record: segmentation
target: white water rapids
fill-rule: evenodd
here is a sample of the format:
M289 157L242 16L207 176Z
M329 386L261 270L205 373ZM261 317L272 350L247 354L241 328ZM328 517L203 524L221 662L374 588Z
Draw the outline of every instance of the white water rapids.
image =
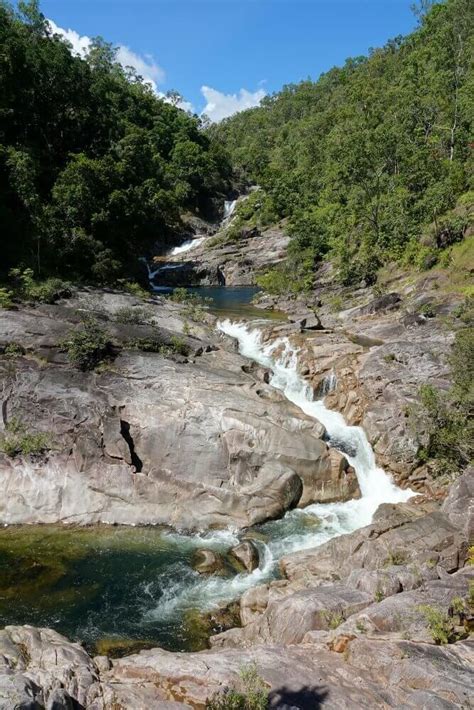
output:
M413 495L412 491L399 489L382 469L376 466L372 449L363 430L359 427L348 426L341 414L327 409L322 400L314 400L312 390L297 371L297 354L285 337L263 346L260 330L248 324L226 320L217 324L220 330L238 341L241 354L272 370L271 385L282 392L288 400L300 407L306 414L320 421L326 428L332 446L343 451L350 464L354 467L362 494L361 498L343 503L315 504L288 512L282 519L258 527L269 538L266 543L256 540L260 555L260 567L250 574L242 573L230 578L214 576L204 577L189 568L177 570L171 576L174 581L166 585L156 608L146 613L149 620L170 617L189 608L208 610L238 597L247 589L263 582L275 575L278 560L285 554L317 546L336 536L351 532L370 523L379 504L404 502ZM229 530L189 537L178 535L180 544L197 548L208 548L224 552L239 541L236 533Z

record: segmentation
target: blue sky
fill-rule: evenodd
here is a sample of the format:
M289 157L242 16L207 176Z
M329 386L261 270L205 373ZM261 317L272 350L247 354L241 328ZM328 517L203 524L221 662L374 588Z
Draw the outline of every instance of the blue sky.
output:
M177 89L198 113L207 107L212 119L218 120L225 114L257 102L264 92L272 93L286 83L296 82L309 76L316 78L331 67L343 63L345 58L366 53L370 46L379 46L391 37L411 31L417 22L410 8L413 0L41 0L41 10L60 28L77 32L79 49L83 37L99 35L121 47L124 63L136 64L141 73L152 82L157 92ZM70 34L69 38L76 44L76 34Z

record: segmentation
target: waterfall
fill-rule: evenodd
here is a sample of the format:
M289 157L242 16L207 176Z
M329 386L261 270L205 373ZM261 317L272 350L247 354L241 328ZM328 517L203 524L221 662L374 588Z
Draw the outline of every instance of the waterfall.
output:
M238 341L241 354L272 370L271 384L307 414L321 422L327 430L330 445L344 452L349 462L355 469L362 497L342 503L314 504L287 512L282 519L262 524L259 528L268 541L255 541L259 549L260 566L250 574L242 573L230 578L216 576L204 577L185 565L175 570L167 569L158 585L163 590L157 604L144 618L144 623L152 623L159 619L176 617L188 608L208 610L239 597L245 590L274 578L279 558L289 553L318 546L337 536L351 532L370 523L378 506L383 503L396 503L406 501L415 494L411 491L398 488L384 471L376 465L373 451L362 428L347 425L342 415L326 408L322 400L314 400L312 389L297 372L297 353L286 338L281 338L268 345L262 344L261 333L258 328L226 320L217 324L220 330ZM195 536L176 535L182 545L211 548L224 553L239 539L232 531L226 530Z
M321 393L323 397L335 390L337 383L337 379L333 370L329 374L324 377L322 382L321 389Z
M187 252L195 248L204 242L207 236L198 237L191 239L187 240L180 245L173 248L169 251L169 256L176 256Z
M228 201L224 201L224 211L223 222L225 222L230 219L235 209L237 202L237 200L232 200Z
M395 503L405 501L413 495L412 491L399 489L384 471L376 465L373 451L362 428L347 425L342 415L326 408L322 400L314 400L312 389L297 372L297 353L291 346L287 338L280 338L266 346L262 346L260 330L249 328L245 323L234 323L227 320L219 324L219 329L226 334L238 340L240 353L273 370L271 385L283 392L286 398L302 409L305 413L321 422L326 428L330 441L340 442L346 454L348 461L355 469L362 495L360 506L361 525L368 524L377 507L382 503ZM281 353L275 358L271 356L276 352Z

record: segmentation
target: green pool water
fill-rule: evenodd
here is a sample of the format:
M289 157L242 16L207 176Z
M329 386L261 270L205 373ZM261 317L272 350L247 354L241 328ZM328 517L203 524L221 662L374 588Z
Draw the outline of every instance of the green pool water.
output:
M171 650L195 650L205 647L210 630L203 621L198 609L193 610L191 599L187 608L176 608L170 614L160 611L164 593L172 603L172 592L186 584L191 587L201 583L201 577L192 569L191 562L198 544L190 538L179 538L159 528L124 528L120 527L66 528L57 526L5 527L0 532L0 627L9 624L29 624L51 627L73 639L82 641L93 652L135 649L141 647L160 645ZM204 541L199 546L217 547Z

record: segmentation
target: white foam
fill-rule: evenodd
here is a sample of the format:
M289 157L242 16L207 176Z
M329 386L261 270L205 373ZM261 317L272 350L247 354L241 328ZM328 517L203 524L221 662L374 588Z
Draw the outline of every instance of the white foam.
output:
M194 249L205 241L206 236L202 236L188 240L187 240L180 245L173 248L169 251L169 256L176 256L187 252Z

